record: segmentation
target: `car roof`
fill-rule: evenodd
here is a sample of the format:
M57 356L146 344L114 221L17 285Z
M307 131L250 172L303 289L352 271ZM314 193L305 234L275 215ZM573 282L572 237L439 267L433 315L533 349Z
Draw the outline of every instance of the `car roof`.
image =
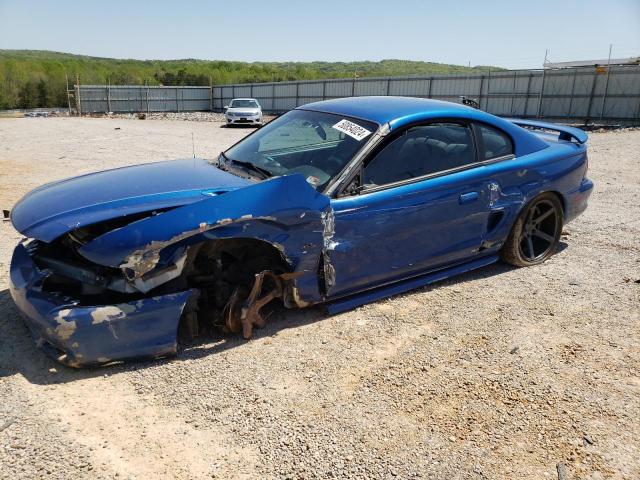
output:
M258 101L254 98L246 97L237 97L239 98L234 98L230 101L239 100L249 100Z
M298 108L340 114L373 121L381 125L388 123L396 122L401 119L431 112L437 112L439 116L445 116L452 113L458 113L468 110L473 110L468 107L454 103L422 98L390 96L366 96L364 97L353 97L339 98L307 104Z
M486 123L494 126L506 132L513 138L518 155L529 153L546 148L547 144L536 136L511 122L483 111L455 103L430 99L410 97L382 96L365 96L340 98L311 103L297 108L303 110L310 110L347 116L371 121L381 125L387 124L392 131L410 123L439 118L461 118Z

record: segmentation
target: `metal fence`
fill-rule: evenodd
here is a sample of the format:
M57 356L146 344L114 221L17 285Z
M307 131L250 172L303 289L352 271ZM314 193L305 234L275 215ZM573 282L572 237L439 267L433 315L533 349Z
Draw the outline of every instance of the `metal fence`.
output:
M640 124L640 66L635 66L589 67L555 70L524 70L495 72L484 74L341 79L264 83L227 85L208 87L127 87L81 86L79 98L82 112L186 111L193 110L207 110L222 111L232 98L243 97L257 98L266 113L281 113L310 102L343 97L373 95L393 95L429 98L458 102L462 95L479 102L481 109L497 115L530 118L541 117L568 122L582 123L590 122Z
M113 112L165 112L198 111L213 110L211 87L178 86L179 87L132 86L82 85L76 88L76 110L80 113Z

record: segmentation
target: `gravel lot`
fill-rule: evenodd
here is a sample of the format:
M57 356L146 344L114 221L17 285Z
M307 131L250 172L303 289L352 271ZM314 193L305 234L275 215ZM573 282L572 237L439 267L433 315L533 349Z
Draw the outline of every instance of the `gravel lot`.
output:
M328 317L320 308L290 312L276 311L251 342L223 335L187 346L176 359L78 371L59 366L34 347L7 291L10 252L20 237L6 221L0 224L0 478L344 478L525 479L558 478L558 463L568 479L640 478L640 131L591 133L590 175L596 183L589 211L565 229L560 252L543 266L517 270L501 264L343 314ZM219 128L220 123L123 119L34 118L0 120L0 207L9 208L29 189L55 179L129 164L191 156L193 131L196 155L210 158L252 130Z

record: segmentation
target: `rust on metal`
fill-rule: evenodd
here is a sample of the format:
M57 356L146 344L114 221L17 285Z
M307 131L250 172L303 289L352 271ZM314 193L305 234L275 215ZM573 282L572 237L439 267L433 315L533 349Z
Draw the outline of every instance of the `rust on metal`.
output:
M243 337L248 340L252 337L254 326L260 328L264 327L265 319L259 311L267 304L277 298L284 298L286 282L297 275L290 273L276 274L268 269L256 274L252 289L248 292L242 285L235 288L224 310L225 325L228 330L235 333L242 331ZM267 292L263 292L265 280L271 285Z

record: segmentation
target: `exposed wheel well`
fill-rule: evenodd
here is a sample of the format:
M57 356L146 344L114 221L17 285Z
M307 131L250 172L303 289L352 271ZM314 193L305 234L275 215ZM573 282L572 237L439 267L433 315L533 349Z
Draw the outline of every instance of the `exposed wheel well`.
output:
M281 251L276 248L273 244L262 240L251 238L231 238L229 239L217 239L204 242L195 246L196 251L193 256L193 261L189 267L196 268L204 264L208 263L208 259L215 258L224 254L229 254L241 261L253 261L267 267L286 271L291 270Z
M224 310L235 291L239 289L250 291L259 272L268 271L278 275L290 272L291 268L280 250L268 242L251 238L233 238L208 241L192 246L189 251L189 257L181 279L186 288L195 288L200 292L197 303L191 310L184 313L179 326L181 337L194 337L215 327L225 327ZM265 288L270 288L268 283Z

